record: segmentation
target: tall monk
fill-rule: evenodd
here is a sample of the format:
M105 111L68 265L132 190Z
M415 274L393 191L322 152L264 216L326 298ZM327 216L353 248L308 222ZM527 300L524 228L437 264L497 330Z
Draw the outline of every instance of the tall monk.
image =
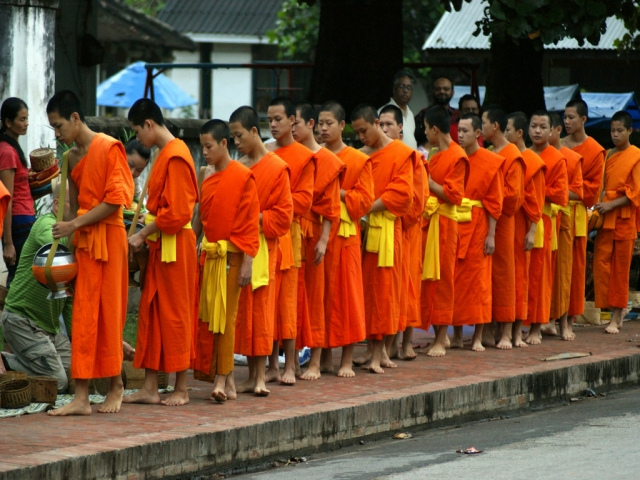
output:
M588 106L582 99L576 99L567 103L564 113L564 126L568 135L562 139L562 144L582 156L583 193L581 199L569 201L576 220L576 232L573 243L573 259L571 281L571 297L569 306L566 337L573 338L572 329L576 316L584 313L587 233L585 228L581 227L587 222L587 208L593 207L599 200L604 168L604 148L595 140L586 134L584 126L588 118Z
M76 392L74 400L64 407L51 411L49 415L91 415L89 397L89 379L110 377L110 386L105 402L97 410L102 413L119 412L124 390L120 374L123 360L122 335L126 317L128 279L127 240L123 220L123 205L130 205L133 197L133 182L129 170L123 145L111 137L91 131L86 124L79 99L71 91L60 91L48 101L47 112L50 124L54 129L57 140L67 145L73 145L68 154L70 176L68 180L72 221L55 223L52 232L55 239L72 236L78 268L73 306L73 337L71 363L71 373L76 382Z
M186 144L172 135L166 126L159 106L150 99L140 99L131 107L128 116L132 128L141 144L148 148L157 147L160 151L149 176L147 208L149 212L145 218L146 227L129 238L130 249L135 252L146 242L149 249L149 257L140 301L137 340L134 367L145 369L145 381L142 389L123 400L129 403L158 403L174 406L187 404L189 400L186 383L188 369L195 355L195 341L193 334L198 312L197 299L198 273L195 246L196 239L191 224L194 207L198 200L198 190L193 158ZM158 391L158 370L176 373L175 391L166 399L161 401Z
M516 318L512 330L512 346L517 347L528 347L527 343L522 340L522 322L527 319L530 263L532 255L532 249L539 249L543 247L543 241L536 242L536 234L541 241L544 234L537 226L541 218L544 205L545 187L544 179L546 168L544 161L536 154L526 147L525 140L529 127L529 120L523 112L515 112L508 115L508 122L505 136L509 141L517 146L521 153L525 164L524 193L524 202L515 215L515 238L514 245L516 276Z
M289 232L282 236L278 241L275 287L276 303L273 351L269 358L269 368L266 375L266 382L278 381L285 385L294 385L296 380L296 368L299 364L295 350L295 342L297 334L297 312L299 271L302 265L302 244L301 217L309 213L313 199L315 161L313 152L293 139L293 126L296 120L296 111L294 103L288 97L279 97L272 100L268 108L267 117L272 135L277 142L266 143L267 150L272 151L287 163L290 169L290 186L294 209L293 221ZM285 362L284 373L280 375L279 362L279 352L280 342L284 350Z
M599 202L595 204L594 210L604 217L603 224L597 233L595 243L593 275L594 279L596 308L613 308L613 314L605 333L617 334L623 323L623 312L628 306L629 274L634 246L638 231L637 212L640 207L640 149L630 144L629 137L633 131L631 115L624 111L619 111L611 118L611 137L615 147L606 154L603 191Z
M415 359L417 355L413 349L413 329L421 325L420 311L421 274L422 268L422 232L421 227L425 201L425 186L428 182L424 156L415 150L413 158L413 198L411 211L402 217L403 245L403 257L401 299L401 311L398 331L403 332L402 349L398 354L397 341L397 334L386 346L387 351L390 358L399 357L404 360L410 361ZM401 140L403 136L402 111L394 105L387 105L380 109L380 125L384 133L392 139Z
M324 310L325 282L325 272L324 257L333 225L338 226L340 218L340 175L346 165L333 153L319 145L313 134L316 121L315 107L306 102L299 102L296 106L296 119L293 131L295 139L314 153L316 161L312 209L300 219L303 235L303 260L299 275L298 308L298 332L296 340L296 348L301 349L306 346L312 349L308 369L299 377L304 380L315 380L320 378L321 370L328 373L333 372L331 357L327 358L321 368L322 348L325 343L325 314Z
M505 158L503 166L504 184L504 197L502 213L496 226L495 247L495 252L492 259L492 291L501 293L492 297L492 319L496 322L499 329L500 339L496 345L492 327L485 328L483 343L490 346L495 346L500 349L511 349L511 339L512 325L516 317L516 289L514 241L515 237L515 214L522 204L524 197L524 161L518 148L507 140L504 134L508 122L506 112L500 106L489 106L484 111L482 116L483 128L483 138L485 142L490 141L494 148L494 152Z
M504 180L502 167L505 161L503 157L480 147L478 141L482 131L482 122L478 114L468 113L462 116L458 124L458 142L468 156L469 164L469 176L462 205L457 208L459 237L458 248L458 262L455 272L454 294L455 300L453 316L454 337L451 341L451 347L463 348L462 329L464 325L475 325L471 348L474 351L485 351L482 342L482 333L484 325L491 323L492 305L492 256L495 250L495 236L496 226L502 210Z
M446 109L441 106L433 106L424 112L425 133L430 145L440 150L429 159L429 188L430 194L425 209L425 216L428 220L424 252L421 299L422 319L422 328L427 331L432 324L436 334L434 343L426 353L430 356L444 356L449 342L447 335L448 326L453 324L455 270L458 254L458 239L457 206L462 205L469 168L469 162L465 152L457 143L452 141L449 132L450 120Z
M354 344L366 338L364 296L363 289L360 220L371 208L374 198L374 187L371 161L368 156L358 150L344 144L342 134L345 124L345 110L338 102L328 101L319 110L319 126L326 148L335 154L342 160L346 167L341 176L340 195L341 202L340 223L337 231L333 228L325 256L325 342L323 350L323 357L332 358L332 348L342 347L341 364L337 376L347 378L355 376L352 364Z
M205 230L202 242L202 254L205 258L200 298L200 306L194 369L194 378L214 383L212 398L221 403L235 396L235 384L232 379L227 383L227 376L233 377L236 315L241 288L251 283L253 259L259 251L259 201L253 173L239 162L231 160L228 149L230 130L225 121L214 119L205 123L201 129L200 141L207 166L201 188L200 207L194 223L194 230Z
M549 113L543 110L538 110L531 116L529 128L529 135L532 141L532 151L540 156L546 165L545 180L545 196L541 222L538 226L544 234L544 243L542 248L534 249L531 253L527 320L531 325L526 341L530 345L541 344L541 326L549 321L554 274L552 260L552 251L557 249L557 235L556 222L559 209L568 205L568 180L566 162L564 156L555 148L549 145L549 137L551 133L551 121Z
M551 113L552 130L548 142L562 153L567 163L567 168L569 195L569 205L561 210L557 221L558 225L558 248L556 252L554 282L550 319L550 323L542 328L542 334L556 335L555 322L559 319L560 327L560 335L563 341L571 341L575 339L575 335L568 325L568 314L571 292L571 281L574 238L578 230L582 229L582 233L586 233L586 223L576 225L575 216L575 203L583 197L582 160L582 156L576 152L566 147L561 145L561 135L563 124L558 113Z
M401 217L409 212L412 203L413 169L413 151L400 141L389 139L380 128L380 121L374 107L363 103L355 108L351 116L352 126L364 146L361 151L371 158L374 183L374 201L368 213L368 223L364 256L362 261L365 302L365 314L368 343L372 345L371 357L368 367L373 373L384 373L383 367L395 368L395 364L389 360L384 347L385 338L397 334L400 317L400 296L402 265L402 232Z
M289 180L289 166L273 152L268 152L261 140L259 118L254 109L248 106L243 106L234 111L230 118L230 130L239 153L244 155L239 161L253 172L260 204L260 248L253 262L251 285L247 285L241 290L236 325L235 352L248 357L249 379L237 387L237 393L252 392L259 396L266 396L271 392L266 388L265 377L266 357L272 354L273 346L275 307L275 282L278 239L290 231L294 213Z

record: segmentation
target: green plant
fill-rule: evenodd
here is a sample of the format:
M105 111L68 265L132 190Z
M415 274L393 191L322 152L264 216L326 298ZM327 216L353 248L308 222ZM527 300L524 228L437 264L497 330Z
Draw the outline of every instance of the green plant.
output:
M266 32L270 43L278 45L279 49L278 55L280 59L310 61L313 57L318 38L318 33L320 10L320 2L315 2L311 5L297 0L284 0L276 22L275 29Z
M120 139L124 145L125 144L136 136L135 132L133 132L133 130L123 127L122 130L123 132L121 137L120 138Z

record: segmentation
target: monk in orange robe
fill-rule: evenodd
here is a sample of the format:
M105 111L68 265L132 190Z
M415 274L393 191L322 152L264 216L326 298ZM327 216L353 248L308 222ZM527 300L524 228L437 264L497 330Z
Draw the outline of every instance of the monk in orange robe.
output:
M564 113L564 126L568 135L562 139L563 146L573 150L583 158L582 166L583 190L582 197L576 200L569 200L577 223L587 222L587 208L593 207L600 197L604 167L604 148L595 140L586 134L584 126L588 117L588 106L581 98L567 102ZM581 228L576 231L573 244L573 259L571 281L571 294L568 313L567 330L562 335L563 339L570 339L575 337L572 329L576 316L584 313L587 233Z
M531 150L542 158L547 168L545 175L545 202L542 215L541 223L538 228L542 227L544 232L544 246L538 249L534 248L531 255L527 320L531 325L526 341L530 345L541 344L541 326L549 322L554 274L552 260L552 251L557 249L557 232L556 221L559 208L568 206L568 181L566 161L563 155L555 148L549 145L549 137L551 133L551 119L547 111L535 111L530 120L529 135L533 143Z
M276 304L273 353L269 356L269 368L266 374L266 382L278 381L285 385L294 385L296 380L296 369L299 365L295 350L295 342L297 334L298 284L299 271L302 265L302 250L301 217L310 211L313 199L315 161L313 152L293 139L293 126L296 121L296 111L294 103L288 97L279 97L271 101L267 115L272 135L277 141L266 144L267 150L272 151L286 162L290 169L290 186L294 209L294 216L290 231L280 238L277 251L275 294ZM280 375L279 362L279 350L281 342L285 358L284 373Z
M383 367L394 368L395 364L389 360L384 347L385 337L397 335L400 316L400 295L402 268L402 232L401 217L409 212L412 203L413 169L413 151L401 142L387 137L381 129L376 109L372 105L363 104L355 108L351 117L353 128L364 145L362 152L371 158L374 183L374 201L368 213L368 223L364 254L362 263L365 301L365 314L367 339L372 345L371 359L366 368L375 373L384 373Z
M316 163L312 209L301 220L303 234L304 260L299 275L299 288L303 288L298 293L298 335L296 339L296 348L301 349L305 346L311 348L311 357L307 370L299 377L304 380L317 380L322 372L333 373L332 359L325 357L322 365L322 348L325 343L325 314L324 310L325 282L325 271L324 258L333 225L337 229L340 218L340 176L345 167L344 163L334 154L327 149L320 146L315 140L314 131L316 120L316 110L311 104L299 101L296 105L296 121L293 132L296 140L314 152Z
M411 211L402 217L403 241L401 303L401 309L398 332L403 332L402 341L402 351L398 353L397 334L385 345L389 358L399 358L409 361L413 360L418 356L413 349L413 328L421 326L420 311L420 302L422 259L422 236L421 225L425 202L424 187L428 180L424 156L416 150L413 160L413 197ZM401 109L391 104L383 107L379 110L380 125L384 133L391 138L397 140L403 140L403 115Z
M345 110L338 102L326 102L319 110L319 126L326 148L338 156L346 166L340 177L341 214L339 227L332 229L324 260L325 270L325 342L322 354L322 364L332 357L332 348L342 347L341 363L336 376L347 378L355 376L352 363L354 344L366 338L361 253L360 219L369 211L374 199L374 187L371 161L367 155L343 143L342 134L345 124Z
M555 322L559 320L561 338L566 341L571 341L576 337L568 328L568 313L571 291L571 279L574 238L577 231L575 219L575 206L570 203L560 214L557 221L558 227L558 247L554 263L555 274L550 317L550 323L542 328L542 334L556 335ZM582 156L567 147L562 146L560 137L563 125L559 115L551 112L552 126L552 132L549 138L549 143L561 152L566 159L569 191L569 202L575 202L583 197ZM587 226L583 222L582 227Z
M595 302L596 308L613 308L613 314L605 333L617 334L622 327L624 314L628 304L629 271L638 230L638 208L640 208L640 149L630 144L629 139L632 132L632 117L625 111L619 111L611 118L611 136L615 147L606 153L605 161L604 184L601 199L593 208L604 217L603 224L596 236L594 255L594 269Z
M260 204L260 221L261 231L260 248L253 262L251 285L243 287L240 295L236 326L235 352L248 357L249 379L237 387L237 393L252 392L259 396L266 396L271 392L266 388L265 377L266 358L273 352L274 319L275 315L275 282L278 239L290 231L293 215L293 205L289 180L289 166L273 152L268 152L261 140L259 118L254 109L246 105L235 110L230 118L230 129L237 149L243 156L239 161L251 170L254 176Z
M4 220L11 199L11 195L2 182L0 182L0 237L2 236L4 227Z
M454 295L455 300L453 318L454 336L451 342L451 348L463 348L462 326L467 325L475 325L471 348L474 351L485 351L482 342L483 325L491 323L492 289L492 258L495 248L495 237L496 225L501 215L504 183L503 170L504 158L479 146L478 142L482 129L482 121L478 115L470 113L463 115L458 124L458 143L464 149L469 161L469 175L462 206L458 207L458 262L455 272Z
M482 115L483 127L483 138L485 142L489 141L493 144L494 152L505 158L503 166L504 182L504 197L502 213L496 226L495 247L495 252L492 259L492 290L501 294L492 296L492 318L497 324L500 339L496 345L492 326L485 328L483 342L484 346L495 346L501 349L511 349L511 340L512 324L516 317L516 297L515 256L514 242L515 236L515 214L522 204L524 197L524 163L520 151L505 138L504 132L507 126L508 119L503 109L497 106L490 106L485 109Z
M67 145L76 144L68 153L70 177L68 181L72 221L55 223L52 232L55 239L73 235L78 272L75 282L75 292L73 306L73 333L71 373L76 382L76 393L73 402L48 413L52 415L88 415L92 412L89 400L89 379L110 377L110 387L105 401L97 410L102 413L114 413L120 410L124 390L121 377L123 354L122 335L126 317L128 278L127 242L123 219L123 205L130 205L133 197L133 183L129 170L123 145L111 137L91 131L86 124L79 99L71 91L60 91L52 97L47 106L48 119L55 132L57 140Z
M513 325L511 339L513 347L528 347L527 343L522 340L522 322L527 319L530 263L532 248L541 248L543 243L536 245L536 233L543 233L537 231L537 225L541 218L544 203L545 191L544 179L546 168L544 161L525 145L525 133L529 127L529 121L523 112L515 112L508 115L508 122L505 137L519 149L525 162L524 195L523 205L515 214L515 240L514 245L516 276L516 319Z
M200 209L194 221L194 230L197 235L204 229L204 236L201 247L204 260L204 279L201 287L200 306L194 367L194 378L214 383L212 398L219 402L224 402L229 398L235 398L235 384L232 380L227 383L227 376L233 376L236 316L241 288L251 283L253 259L259 251L259 202L254 177L250 170L239 162L231 160L228 149L230 130L224 121L215 119L207 122L202 127L200 137L204 158L208 165L201 188ZM224 294L226 299L226 305L222 302Z
M134 367L145 369L145 381L142 389L123 400L128 403L158 403L174 406L187 404L189 400L186 383L187 371L195 357L195 340L193 336L198 310L197 302L198 270L195 246L196 239L190 223L198 196L198 188L193 159L186 144L172 135L164 124L164 120L159 106L149 99L139 99L132 107L129 113L129 121L140 142L147 148L158 147L160 151L149 176L146 225L142 230L128 238L132 252L137 251L145 241L149 249L149 258L140 300L137 341ZM159 370L167 372L176 372L175 390L167 399L161 401L158 391L158 374Z
M455 271L458 254L458 239L457 206L462 205L469 168L469 162L465 152L458 144L452 141L449 132L450 118L443 106L433 106L424 113L425 132L429 143L440 150L429 159L429 189L430 193L425 210L425 216L428 220L427 231L424 241L423 279L421 296L422 328L427 331L432 324L436 334L435 342L426 353L430 356L444 356L449 343L446 330L453 322Z

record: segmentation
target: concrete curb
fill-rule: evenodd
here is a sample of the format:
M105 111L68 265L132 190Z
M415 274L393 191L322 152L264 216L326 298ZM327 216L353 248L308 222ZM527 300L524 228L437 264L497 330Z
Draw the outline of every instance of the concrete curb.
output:
M554 403L582 393L588 388L603 391L639 386L640 353L629 355L629 350L565 361L532 366L503 373L479 374L392 391L355 397L347 401L331 402L303 408L277 411L164 432L117 438L110 441L53 450L44 454L24 455L0 466L0 480L19 480L39 478L56 479L80 478L85 479L111 478L132 480L169 477L190 477L198 472L234 469L266 461L269 457L289 455L294 452L319 450L396 430L460 420L491 411L510 411Z

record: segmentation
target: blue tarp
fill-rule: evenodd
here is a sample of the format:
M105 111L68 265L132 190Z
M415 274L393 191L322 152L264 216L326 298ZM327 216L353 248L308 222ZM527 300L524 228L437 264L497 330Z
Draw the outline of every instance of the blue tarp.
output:
M103 106L126 108L131 107L135 101L143 97L147 72L144 67L145 63L141 61L132 64L103 82L97 88L97 104ZM155 102L162 108L170 110L196 104L198 102L190 96L163 74L154 77L154 90Z
M638 107L638 103L633 92L627 93L582 93L580 97L587 103L589 110L589 118L585 125L586 127L603 128L610 129L610 118L618 111L625 110L630 114L633 120L633 129L640 128L640 111Z

